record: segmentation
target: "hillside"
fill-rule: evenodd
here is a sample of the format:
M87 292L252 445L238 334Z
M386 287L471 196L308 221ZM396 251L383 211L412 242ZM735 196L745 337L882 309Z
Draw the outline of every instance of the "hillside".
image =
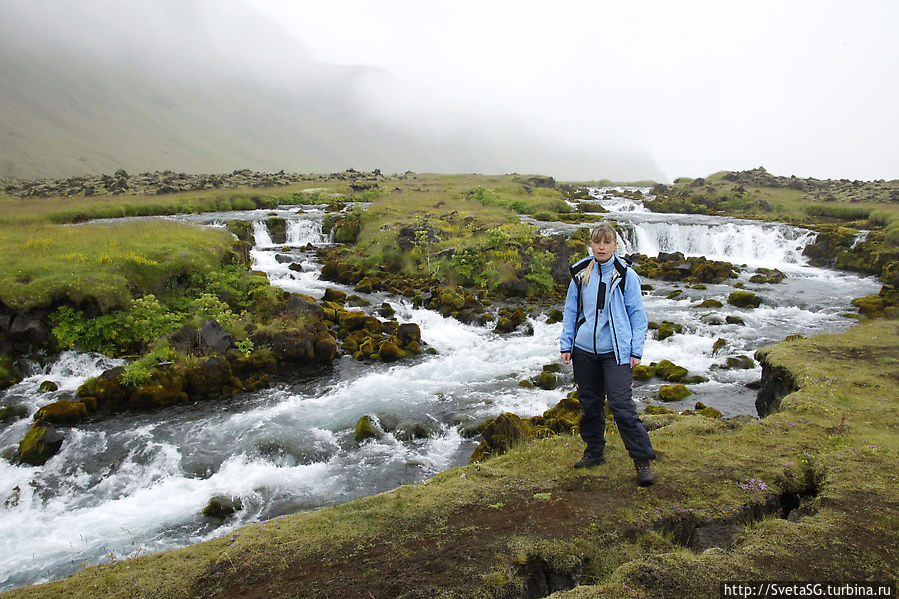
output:
M392 74L373 67L329 64L314 60L307 49L275 22L239 2L216 7L212 17L192 14L177 2L157 2L131 7L127 13L112 13L99 1L73 7L68 3L55 1L11 11L0 24L0 89L0 176L20 178L55 178L114 171L165 170L198 173L248 169L268 171L332 172L348 168L450 172L553 172L573 177L575 173L602 172L621 178L662 177L660 170L643 154L615 149L599 141L586 147L530 133L526 125L501 114L479 114L476 122L426 105L432 100L426 97L410 97L409 82L398 81ZM403 115L398 108L412 104L426 116ZM68 23L76 17L84 26L76 31Z

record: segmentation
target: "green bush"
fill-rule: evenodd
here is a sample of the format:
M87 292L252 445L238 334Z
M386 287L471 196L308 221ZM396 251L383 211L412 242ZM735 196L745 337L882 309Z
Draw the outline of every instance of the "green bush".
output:
M548 250L538 251L533 248L528 248L527 255L530 261L530 272L524 276L529 282L528 295L541 295L551 293L554 287L554 281L551 275L550 268L550 264L553 260L553 256Z
M158 363L172 360L176 354L167 343L160 343L150 352L126 366L122 375L122 384L126 386L136 387L146 382L151 378L153 369Z
M803 209L808 215L830 218L838 220L847 221L861 220L868 219L872 212L872 207L854 206L843 204L814 204L812 205L804 206Z

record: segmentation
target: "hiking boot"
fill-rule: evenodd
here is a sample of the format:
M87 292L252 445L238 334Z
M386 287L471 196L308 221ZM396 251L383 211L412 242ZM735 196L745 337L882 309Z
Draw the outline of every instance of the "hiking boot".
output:
M634 463L637 474L638 485L643 486L648 486L654 484L654 476L650 466L650 461L647 459L634 458Z
M588 468L601 465L605 463L605 460L603 456L597 457L591 457L585 455L579 461L574 464L574 469L579 469Z

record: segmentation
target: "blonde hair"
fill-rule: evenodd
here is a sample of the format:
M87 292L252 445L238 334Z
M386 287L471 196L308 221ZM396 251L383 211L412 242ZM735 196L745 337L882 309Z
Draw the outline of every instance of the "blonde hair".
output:
M591 242L595 242L605 241L617 244L617 233L613 226L607 222L603 222L591 230ZM583 281L584 288L589 282L590 275L594 266L595 260L590 260L584 271Z
M594 242L604 241L617 243L617 232L611 224L604 222L593 228L591 232L591 241Z

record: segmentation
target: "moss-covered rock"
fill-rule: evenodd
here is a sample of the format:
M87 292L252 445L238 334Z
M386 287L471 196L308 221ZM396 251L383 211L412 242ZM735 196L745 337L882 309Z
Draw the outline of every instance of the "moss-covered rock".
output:
M89 398L95 398L101 406L116 409L127 408L127 402L130 392L121 381L125 371L125 367L119 366L102 372L100 376L91 378L77 388L76 394L78 398L85 401Z
M899 315L899 290L889 285L884 285L878 294L851 299L851 304L858 309L859 313L868 318L893 317Z
M723 303L721 301L713 299L706 299L693 307L700 308L719 308L723 307Z
M319 362L330 362L335 359L338 351L338 345L336 339L324 330L315 335L313 345L314 359Z
M558 378L554 373L544 370L535 378L535 385L541 389L550 390L557 388L559 384Z
M751 369L755 367L755 362L749 356L743 355L739 355L726 358L726 368L739 369Z
M513 444L533 438L537 434L534 425L530 422L512 413L504 413L492 420L482 433L483 440L473 453L470 462L478 462L488 457L505 453Z
M514 331L527 320L524 311L520 308L511 312L507 310L501 310L500 315L494 328L494 332L499 333L510 333Z
M669 382L676 382L681 380L688 374L688 370L685 368L677 365L668 360L663 360L656 364L655 365L655 375Z
M712 351L712 355L715 355L720 349L726 345L726 340L723 338L717 338L713 344Z
M677 333L681 333L683 329L682 325L678 323L667 321L663 321L659 326L656 332L656 339L660 341L672 336Z
M341 310L338 314L338 321L341 328L347 331L352 331L363 327L367 316L364 312L355 310Z
M745 326L745 322L739 316L733 315L728 315L725 319L725 323L735 325L741 326Z
M48 380L40 382L39 389L40 392L45 393L54 392L58 390L58 385L54 381Z
M757 308L761 304L762 298L754 293L746 291L734 291L729 294L727 301L730 304L739 307L752 309Z
M35 413L35 419L56 425L73 425L81 423L88 413L87 405L82 401L61 400L42 407Z
M672 414L677 414L677 412L669 409L663 406L648 405L644 409L645 414L653 415Z
M407 356L405 352L398 346L396 342L389 340L385 340L380 345L378 351L382 360L386 362L391 362L399 360Z
M349 244L355 244L361 231L361 225L358 215L350 215L339 219L334 222L330 229L333 236L334 241L338 243Z
M368 415L363 415L357 422L354 435L356 442L360 443L371 438L380 438L384 435L372 417Z
M649 380L655 376L655 367L640 364L634 367L632 371L633 378L634 380L645 381Z
M281 245L285 244L287 241L287 224L285 219L280 217L271 217L266 220L267 228L271 239L273 243Z
M579 428L581 413L581 407L578 399L570 395L558 403L553 407L543 413L543 425L558 434L566 434L576 432Z
M858 230L849 228L839 225L825 225L817 227L818 233L814 241L806 245L802 254L809 258L809 265L831 267L836 264L838 256L849 249L855 241L858 235Z
M247 220L230 220L226 222L225 228L230 232L240 241L251 244L255 242L254 238L253 231L254 226L252 222Z
M8 423L23 419L28 417L29 411L26 406L19 404L10 405L0 408L0 422L4 423Z
M220 356L212 356L186 372L186 387L192 397L222 397L231 395L229 391L237 386L234 380L231 365L226 359ZM177 380L179 373L172 368L169 373L160 372L158 378L160 384L172 388L177 385ZM167 380L163 378L165 374L170 374Z
M333 288L328 287L325 291L322 300L324 302L334 302L342 305L346 301L347 295L346 293L340 290Z
M211 498L206 507L202 510L202 514L207 517L222 519L226 518L243 509L242 500L238 497L216 496Z
M7 355L0 355L0 389L8 387L21 381L23 377L21 373L15 366L12 359Z
M37 421L28 432L18 446L18 456L24 462L34 466L40 466L44 464L59 451L65 438L51 424L43 421Z
M662 385L658 392L659 399L666 402L682 400L693 393L683 384L675 384L673 385Z
M397 331L397 335L401 343L405 346L413 342L421 343L421 331L419 325L415 323L404 323L399 325Z
M696 413L707 418L718 419L723 418L723 414L718 410L711 407L707 407L700 410L697 410Z
M354 290L360 293L372 293L381 289L381 282L378 277L370 276L365 276L355 285Z

